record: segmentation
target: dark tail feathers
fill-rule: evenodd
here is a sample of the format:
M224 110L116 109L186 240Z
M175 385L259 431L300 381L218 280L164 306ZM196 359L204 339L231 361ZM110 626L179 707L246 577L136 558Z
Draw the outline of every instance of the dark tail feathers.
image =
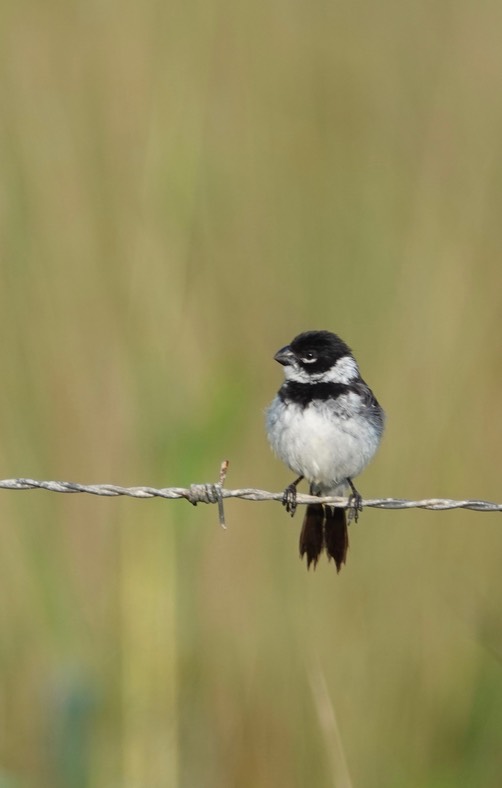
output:
M308 569L312 562L315 567L324 548L329 559L333 558L338 572L346 561L346 557L349 544L345 509L317 504L312 504L307 506L300 537L300 557L306 556Z

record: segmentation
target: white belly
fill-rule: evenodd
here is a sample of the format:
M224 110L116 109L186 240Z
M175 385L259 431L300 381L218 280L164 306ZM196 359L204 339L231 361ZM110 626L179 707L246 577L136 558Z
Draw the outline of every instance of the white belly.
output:
M311 406L304 408L292 403L284 404L277 396L267 412L267 432L272 449L294 472L305 477L308 481L317 483L328 489L334 489L348 478L355 478L370 461L378 447L380 435L374 424L359 413L350 417L338 417L329 405L317 402L315 408Z

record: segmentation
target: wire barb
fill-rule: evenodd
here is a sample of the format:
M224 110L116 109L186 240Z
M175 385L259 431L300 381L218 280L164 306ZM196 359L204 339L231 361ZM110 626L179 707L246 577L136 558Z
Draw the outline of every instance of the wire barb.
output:
M195 506L199 503L218 503L219 522L221 527L226 529L225 516L223 502L223 490L222 486L225 480L229 464L229 460L224 460L221 464L219 476L219 482L206 484L191 484L186 499Z

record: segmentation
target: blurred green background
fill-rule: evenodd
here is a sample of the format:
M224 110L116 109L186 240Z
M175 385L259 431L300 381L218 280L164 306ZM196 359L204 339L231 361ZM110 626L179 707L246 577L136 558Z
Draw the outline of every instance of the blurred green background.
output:
M292 476L269 452L262 415L283 377L273 353L302 329L331 328L349 342L389 418L380 454L358 483L365 496L501 498L502 6L495 2L283 2L60 0L3 0L0 10L0 476L174 486L216 480L221 459L231 459L227 485L282 489ZM339 576L325 560L310 574L298 559L299 515L291 521L277 504L227 502L228 531L219 529L215 506L7 491L0 494L0 788L271 788L296 786L378 788L499 786L502 769L502 522L499 514L366 511L352 531L348 565Z

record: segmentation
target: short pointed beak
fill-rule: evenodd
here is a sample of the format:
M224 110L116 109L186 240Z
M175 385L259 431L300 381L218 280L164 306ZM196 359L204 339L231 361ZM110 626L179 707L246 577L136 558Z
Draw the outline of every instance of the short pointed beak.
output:
M274 360L275 360L283 366L287 366L292 364L294 360L294 354L289 346L285 346L278 351L274 356Z

